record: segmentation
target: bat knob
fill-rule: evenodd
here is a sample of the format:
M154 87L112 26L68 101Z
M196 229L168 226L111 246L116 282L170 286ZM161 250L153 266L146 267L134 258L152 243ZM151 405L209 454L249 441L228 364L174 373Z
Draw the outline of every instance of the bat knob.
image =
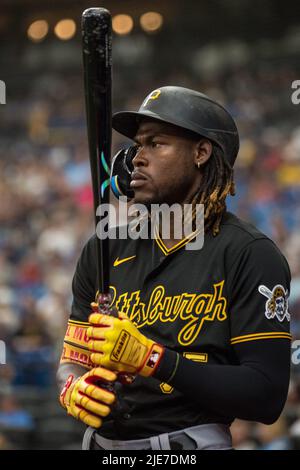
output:
M110 305L111 301L112 301L111 296L110 294L99 293L96 300L99 305L103 306L107 304Z
M116 317L117 318L119 317L118 312L118 311L115 306L111 307L112 299L111 294L108 294L98 293L96 297L96 302L92 302L91 305L92 308L95 313L100 312L103 314L105 314Z

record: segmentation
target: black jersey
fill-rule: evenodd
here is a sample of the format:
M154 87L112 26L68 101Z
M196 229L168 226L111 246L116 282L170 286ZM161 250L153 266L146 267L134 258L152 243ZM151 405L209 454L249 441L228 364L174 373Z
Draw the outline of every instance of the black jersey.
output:
M207 233L201 250L185 250L188 238L168 250L159 236L155 239L121 239L111 240L110 264L111 290L114 305L131 319L144 335L189 359L204 364L235 365L240 363L234 346L243 343L290 339L289 326L288 298L290 286L290 272L286 260L274 243L250 224L244 222L227 211L223 216L219 234L215 237ZM121 405L115 411L113 418L108 417L101 428L101 434L105 437L115 439L136 439L200 424L215 422L230 424L234 418L230 413L216 414L201 407L201 403L192 401L171 386L156 379L137 376L132 385L120 386ZM79 259L73 281L73 301L70 326L85 325L91 312L90 302L94 300L96 292L95 236L86 244Z

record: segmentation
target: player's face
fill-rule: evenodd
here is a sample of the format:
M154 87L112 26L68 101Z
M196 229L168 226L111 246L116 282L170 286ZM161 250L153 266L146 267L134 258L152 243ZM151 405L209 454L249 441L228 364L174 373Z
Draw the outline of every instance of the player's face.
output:
M166 203L168 204L190 202L200 184L201 178L201 173L196 165L199 139L195 140L189 138L185 132L179 128L175 126L151 120L147 120L142 122L134 139L138 146L138 151L133 160L134 170L132 176L131 188L135 191L134 202L147 204L156 203Z

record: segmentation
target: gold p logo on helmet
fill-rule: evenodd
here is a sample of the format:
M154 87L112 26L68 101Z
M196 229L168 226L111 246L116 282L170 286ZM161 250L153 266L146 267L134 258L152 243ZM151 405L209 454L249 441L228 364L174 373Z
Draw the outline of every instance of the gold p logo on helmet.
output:
M142 105L142 107L145 107L150 100L155 100L160 96L161 92L162 91L158 89L153 91L150 93L151 94L147 96Z

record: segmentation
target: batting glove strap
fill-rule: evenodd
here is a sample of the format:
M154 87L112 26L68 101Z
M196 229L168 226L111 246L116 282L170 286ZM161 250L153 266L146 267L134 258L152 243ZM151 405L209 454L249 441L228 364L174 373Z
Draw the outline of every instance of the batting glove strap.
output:
M165 348L157 343L153 343L151 348L147 355L143 364L139 370L138 371L140 375L147 377L153 375L160 363L164 354Z

